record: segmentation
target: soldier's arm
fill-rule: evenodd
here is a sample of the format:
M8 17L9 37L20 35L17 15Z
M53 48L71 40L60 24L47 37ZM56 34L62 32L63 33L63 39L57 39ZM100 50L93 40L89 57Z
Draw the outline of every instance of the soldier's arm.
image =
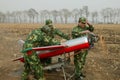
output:
M54 32L57 36L58 35L63 38L67 40L69 40L71 38L66 34L57 29L55 29Z
M87 23L88 27L87 25L87 30L89 30L91 32L95 31L94 30L94 29L93 25L88 22Z
M79 30L77 29L79 28L75 27L72 29L72 37L74 38L79 37L83 34L81 32L83 31Z
M35 30L31 32L28 36L25 42L26 46L26 48L31 47L35 47L36 43L41 41L43 36L39 36L42 34L37 30ZM27 46L30 44L31 44L31 46Z
M75 38L80 37L89 33L92 33L88 30L84 30L84 31L80 29L79 29L76 27L74 27L72 31L72 37Z

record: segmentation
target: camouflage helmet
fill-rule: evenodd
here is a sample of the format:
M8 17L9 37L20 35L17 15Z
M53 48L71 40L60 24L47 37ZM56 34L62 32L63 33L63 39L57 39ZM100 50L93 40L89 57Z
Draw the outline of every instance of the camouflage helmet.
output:
M52 24L52 20L48 19L49 20L46 20L45 24L47 25Z
M85 17L80 17L78 22L86 23L86 21L87 21Z

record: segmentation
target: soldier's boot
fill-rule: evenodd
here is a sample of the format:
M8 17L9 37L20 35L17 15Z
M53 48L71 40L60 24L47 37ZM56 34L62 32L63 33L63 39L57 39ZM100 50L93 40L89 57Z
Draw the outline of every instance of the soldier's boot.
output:
M41 76L37 77L35 75L34 79L35 78L34 80L47 80L43 77L39 77Z
M39 79L31 79L34 80L47 80L45 78L41 78Z
M76 80L83 80L84 77L85 79L85 75L82 73L81 72L80 76L76 76L75 79Z
M21 80L28 80L28 74L24 72L23 71L21 78Z
M75 80L83 80L83 78L81 77L75 77Z
M84 78L85 77L86 77L82 72L80 76Z
M39 78L41 79L36 79L39 80L45 80L45 78Z

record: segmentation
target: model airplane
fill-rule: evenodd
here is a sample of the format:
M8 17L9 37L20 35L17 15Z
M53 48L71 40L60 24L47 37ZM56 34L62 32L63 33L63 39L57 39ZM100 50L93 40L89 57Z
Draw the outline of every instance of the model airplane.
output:
M23 53L27 53L28 55L32 54L33 49L35 52L36 50L36 52L38 55L40 59L42 59L56 56L64 54L75 51L76 50L86 49L90 47L90 45L89 40L87 36L83 36L83 37L78 38L66 41L67 42L62 43L62 45L57 45L49 46L41 47L29 48L22 51ZM18 60L22 62L24 62L24 58L22 57L16 59L13 61L18 61Z

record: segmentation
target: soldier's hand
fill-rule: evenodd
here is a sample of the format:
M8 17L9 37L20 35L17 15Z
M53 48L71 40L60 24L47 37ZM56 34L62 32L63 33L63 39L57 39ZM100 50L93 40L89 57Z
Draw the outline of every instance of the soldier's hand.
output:
M88 30L87 30L80 32L84 34L85 33L92 33Z
M62 46L67 47L68 47L66 44L62 43L61 44Z
M87 21L86 20L87 25L91 26L92 24Z

